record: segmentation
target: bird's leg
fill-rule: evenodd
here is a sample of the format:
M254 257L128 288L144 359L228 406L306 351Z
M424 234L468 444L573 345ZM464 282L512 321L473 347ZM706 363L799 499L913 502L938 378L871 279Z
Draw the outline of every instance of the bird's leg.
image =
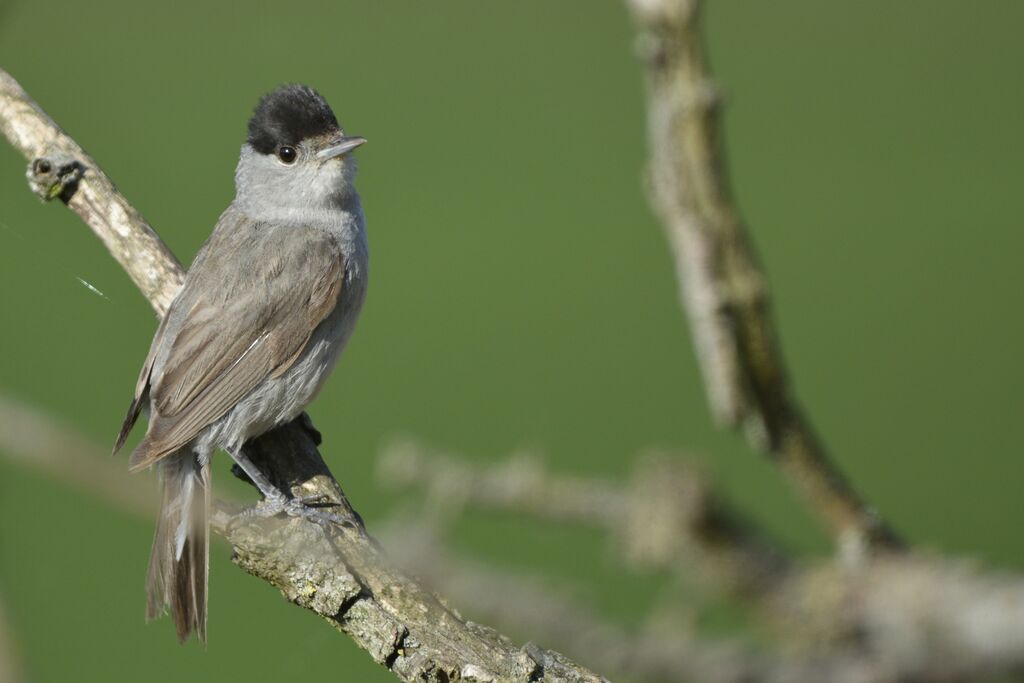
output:
M288 496L274 485L268 479L245 454L243 447L226 450L232 458L266 498L263 502L245 510L237 515L237 519L242 520L254 518L269 518L284 512L290 516L303 518L323 526L328 522L341 525L351 525L351 521L309 505L319 499L299 499Z
M244 452L242 446L235 449L225 449L235 462L256 486L264 496L267 502L271 502L279 500L286 500L287 498L283 492L272 484L268 478L260 471Z

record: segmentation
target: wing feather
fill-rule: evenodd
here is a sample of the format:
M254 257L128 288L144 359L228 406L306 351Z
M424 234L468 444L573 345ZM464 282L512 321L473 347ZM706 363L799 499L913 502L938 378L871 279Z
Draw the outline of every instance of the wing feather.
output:
M218 238L217 230L193 264L184 287L161 324L137 385L135 398L118 442L120 446L138 415L139 406L148 393L151 403L149 430L129 461L133 470L144 468L189 443L205 428L228 413L233 406L268 377L283 374L303 352L313 331L334 310L343 287L344 260L337 243L323 232L312 228L260 226L256 223L243 240L236 234L232 244L211 244ZM257 256L243 274L225 271L237 263L216 253L230 247L247 249ZM275 254L260 269L260 254ZM288 249L280 249L281 239L288 239Z
M189 409L175 416L169 417L158 415L155 420L151 415L150 427L145 438L130 458L130 469L134 471L145 468L188 443L206 427L228 412L232 406L269 374L274 358L265 334L258 339L244 354L213 382L209 384L205 393L189 405Z
M161 320L142 368L136 384L135 392L112 451L114 455L122 448L128 436L137 420L146 397L153 363L157 350L160 346L169 316L165 315Z

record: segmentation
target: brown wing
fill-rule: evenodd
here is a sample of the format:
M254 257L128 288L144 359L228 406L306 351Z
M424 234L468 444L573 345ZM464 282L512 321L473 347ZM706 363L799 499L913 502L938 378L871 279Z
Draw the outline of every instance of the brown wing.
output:
M144 363L137 381L135 392L112 451L114 455L121 449L138 418L141 408L147 397L146 393L148 389L151 370L156 351L160 346L169 317L166 313L158 327L151 345L150 350Z
M317 230L297 228L273 228L265 226L251 235L244 252L251 255L251 262L238 273L237 261L217 252L240 244L208 244L206 259L198 259L174 305L143 369L132 410L136 411L147 390L151 401L149 426L146 436L131 456L130 465L133 470L144 468L187 444L205 428L227 413L235 404L267 377L285 372L304 349L312 332L335 307L342 286L344 263L336 242ZM133 417L131 409L126 424Z

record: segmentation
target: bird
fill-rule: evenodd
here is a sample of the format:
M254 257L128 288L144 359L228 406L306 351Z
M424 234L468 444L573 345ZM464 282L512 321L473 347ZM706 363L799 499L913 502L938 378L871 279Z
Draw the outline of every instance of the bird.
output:
M142 412L149 420L144 437L131 454L128 466L133 473L155 465L163 494L148 565L146 619L153 620L169 610L182 644L193 634L204 644L207 638L211 456L223 448L264 494L263 515L286 513L315 519L317 511L277 489L244 453L245 443L301 414L322 387L354 330L367 290L369 257L365 217L355 185L356 165L352 152L367 141L363 137L346 135L324 97L308 85L286 84L261 97L251 115L235 172L236 195L193 260L178 293L158 326L136 384L134 394L113 450L118 453Z

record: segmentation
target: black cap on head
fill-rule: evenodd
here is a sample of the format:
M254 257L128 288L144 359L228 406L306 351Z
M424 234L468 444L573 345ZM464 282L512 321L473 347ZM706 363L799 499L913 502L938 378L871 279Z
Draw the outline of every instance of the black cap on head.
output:
M290 84L281 87L263 97L257 105L248 125L248 143L257 151L264 154L272 153L282 145L294 146L304 139L339 130L339 125L333 112L322 96L308 85Z

